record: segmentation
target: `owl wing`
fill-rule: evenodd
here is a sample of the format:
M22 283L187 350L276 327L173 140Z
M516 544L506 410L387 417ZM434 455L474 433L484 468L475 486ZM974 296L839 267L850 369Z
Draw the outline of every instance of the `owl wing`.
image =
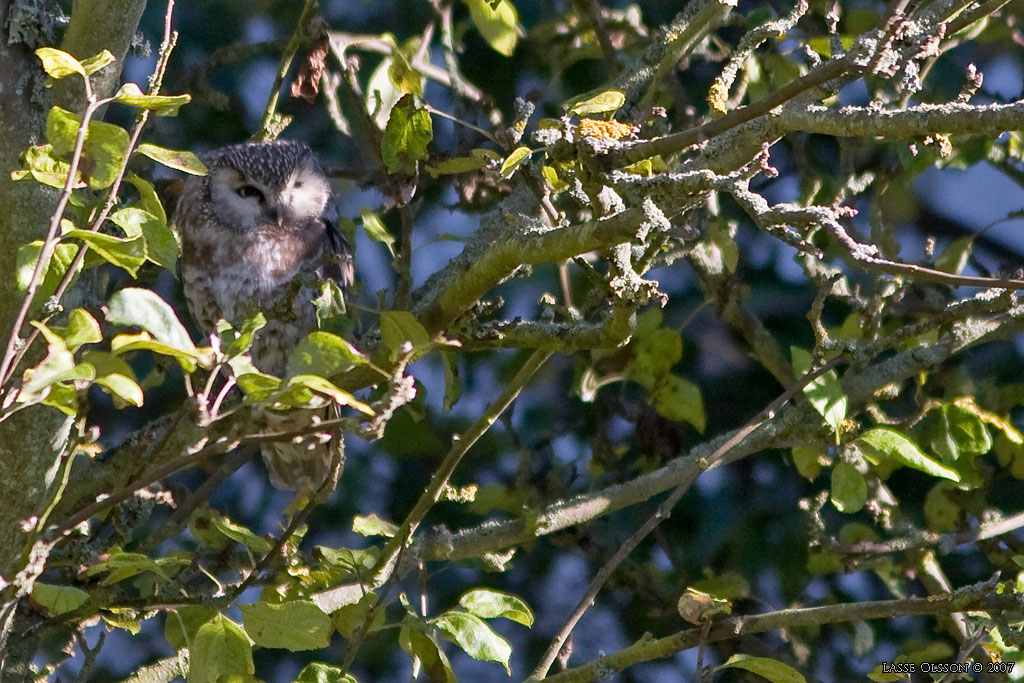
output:
M326 264L321 268L320 276L334 280L343 287L348 287L354 283L354 265L349 244L339 225L337 208L333 201L329 201L322 217L329 249L329 257Z

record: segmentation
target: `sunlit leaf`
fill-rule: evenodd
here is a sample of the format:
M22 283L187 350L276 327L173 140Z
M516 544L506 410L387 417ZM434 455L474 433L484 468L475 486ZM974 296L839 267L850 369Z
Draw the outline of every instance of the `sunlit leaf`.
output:
M567 108L573 113L582 116L615 111L625 103L626 97L623 92L616 90L607 90L592 96L585 96L581 99L574 100L567 104Z
M364 536L377 536L392 537L398 532L399 527L393 523L382 519L375 514L371 514L367 516L358 516L354 517L352 527L355 532Z
M512 55L515 50L521 30L514 5L508 0L464 0L469 7L471 20L486 41L494 50L507 57Z
M510 178L514 174L516 170L525 160L529 158L531 151L528 147L520 146L511 152L502 164L500 170L501 175L506 178Z
M134 277L146 259L146 246L142 237L126 238L117 237L103 233L78 229L64 231L63 238L78 239L87 244L91 250L100 256L106 261L125 270Z
M156 116L176 116L180 107L191 101L191 96L187 94L172 96L150 95L144 94L137 84L131 82L127 82L122 85L114 96L116 101L125 104L138 108L152 111Z
M165 166L194 175L206 175L208 171L200 159L191 152L182 150L171 150L147 143L143 143L137 147L137 152Z
M139 288L123 288L111 297L105 310L107 320L114 324L126 326L137 326L147 331L160 341L175 349L194 352L196 348L184 327L171 307L153 291Z
M322 331L315 331L298 343L289 356L287 367L288 374L315 374L324 377L330 377L354 366L368 363L368 358L345 339L337 335Z
M837 374L834 370L830 370L803 387L803 394L811 405L825 420L832 428L838 444L841 434L841 427L847 413L847 401ZM793 368L798 376L806 375L812 368L813 356L807 351L798 347L790 347Z
M532 627L534 620L533 613L525 601L513 595L498 591L487 589L475 589L463 594L459 600L459 605L472 614L484 619L500 617L505 618L528 627Z
M64 187L71 165L66 161L57 157L51 144L30 146L24 154L25 169L12 172L11 176L13 180L21 180L30 176L41 184L60 189ZM76 173L72 188L85 188L86 184L82 179L81 169L79 168Z
M832 470L830 494L833 505L841 512L852 514L862 509L867 499L867 486L863 475L858 471L854 465L845 461L838 461Z
M392 109L381 140L381 150L383 160L389 173L401 173L413 175L417 172L417 162L428 157L428 144L433 139L432 122L429 112L424 108L415 95L404 95Z
M178 257L178 243L174 234L167 225L166 221L140 208L128 207L117 211L110 214L109 219L123 230L129 237L142 236L145 255L151 261L174 273Z
M91 75L108 65L116 61L115 55L108 50L104 49L99 53L87 59L81 60L81 64L87 74Z
M429 621L453 641L467 654L477 660L501 663L510 676L509 660L513 649L506 640L492 630L485 622L475 615L456 611L448 611Z
M356 679L349 674L345 674L340 668L319 662L311 662L301 670L293 683L357 683Z
M77 351L82 345L102 342L102 333L98 322L89 312L81 308L76 308L69 313L66 326L52 328L55 333L62 337L68 348L73 352Z
M31 599L34 604L46 610L51 616L55 616L76 610L88 601L90 597L89 593L74 587L35 582L32 589Z
M42 63L44 71L53 79L58 80L75 73L85 77L87 72L80 62L70 54L61 50L49 47L43 47L34 51Z
M805 677L789 665L775 659L738 654L735 654L715 670L730 668L737 668L752 672L774 683L806 683Z
M83 154L90 162L87 173L84 164L80 168L90 187L94 189L104 189L112 184L124 163L129 142L129 133L119 126L99 121L90 121L83 148ZM65 157L73 152L81 121L78 115L58 107L52 107L47 117L46 126L47 141L52 145L55 156Z
M909 439L893 429L878 427L867 431L856 439L855 443L869 454L876 456L880 455L888 457L904 465L924 472L934 476L949 479L955 482L960 480L959 474L955 471L928 457Z
M429 334L420 322L409 311L382 311L381 316L381 335L384 345L390 349L392 359L397 358L403 345L408 342L416 349L422 349L428 347L431 341Z
M403 650L418 659L429 681L440 683L458 683L449 661L443 651L433 639L420 628L416 628L408 619L402 623L399 635L399 643Z
M189 668L188 683L218 683L222 676L230 674L253 674L255 670L252 658L252 642L243 628L228 618L219 614L200 627L193 640L189 655Z
M245 629L256 645L261 647L286 649L294 652L324 648L328 646L331 630L331 618L310 600L292 600L278 604L262 602L241 606Z
M372 240L380 242L386 246L392 257L395 255L394 247L395 239L387 229L377 215L373 211L366 207L360 208L360 215L364 229L368 237Z
M245 546L259 553L266 553L270 551L272 547L269 541L253 532L247 528L234 522L227 518L217 514L214 514L210 516L211 525L225 536L240 543Z
M668 375L657 382L654 390L651 394L650 399L658 413L667 419L679 422L687 422L697 429L700 434L704 432L706 425L706 415L702 397L699 387L694 383L675 375Z

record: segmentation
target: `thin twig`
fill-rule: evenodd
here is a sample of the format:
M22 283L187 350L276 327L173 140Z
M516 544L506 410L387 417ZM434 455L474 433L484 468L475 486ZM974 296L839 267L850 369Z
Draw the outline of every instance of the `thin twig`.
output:
M311 19L318 8L318 0L305 0L303 8L293 33L282 55L260 124L259 128L252 138L258 141L265 141L273 139L279 132L277 109L281 88L295 55L306 40Z
M98 232L118 199L118 192L126 172L128 163L134 151L144 127L148 121L150 110L144 108L137 116L126 150L125 157L109 190L103 208L90 224L89 232ZM165 16L164 34L156 65L148 83L148 95L155 96L159 94L170 56L177 42L178 33L171 30L174 4L174 0L168 0ZM60 300L75 277L88 251L88 246L83 244L66 270L52 297L56 301ZM40 333L38 327L33 329L13 359L12 370L19 364ZM4 373L0 371L0 387L6 380Z
M562 627L552 640L528 681L538 681L544 678L576 624L595 600L597 595L614 572L648 534L670 515L675 505L689 489L702 472L712 467L757 428L770 419L790 400L815 379L827 372L844 360L842 356L837 356L821 366L809 372L792 385L709 456L700 470L695 470L680 483L645 522L616 552L600 569L594 577L579 602Z
M396 533L384 548L374 568L370 583L376 587L387 581L391 583L400 554L410 541L427 513L440 498L443 490L461 459L483 434L493 425L519 394L528 382L552 355L551 351L535 351L506 386L502 393L462 435L453 435L452 447L439 465L426 489L404 520ZM348 671L368 630L373 614L373 608L368 613L363 625L350 640L342 667L343 671Z

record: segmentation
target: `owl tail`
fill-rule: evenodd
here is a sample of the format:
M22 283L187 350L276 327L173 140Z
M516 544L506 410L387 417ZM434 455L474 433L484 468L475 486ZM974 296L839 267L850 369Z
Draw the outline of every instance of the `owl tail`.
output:
M336 450L341 449L340 457L344 459L344 444L340 433L325 433L312 433L300 442L279 442L264 444L261 448L262 457L267 468L272 485L279 490L292 491L317 491L331 474L332 464ZM321 410L300 410L285 414L267 413L268 425L272 430L289 431L304 427L312 422L323 420L328 416Z

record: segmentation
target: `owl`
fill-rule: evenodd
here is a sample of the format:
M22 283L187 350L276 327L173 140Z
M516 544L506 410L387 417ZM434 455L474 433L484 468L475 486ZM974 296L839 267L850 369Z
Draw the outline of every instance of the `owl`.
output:
M210 334L221 317L237 327L259 309L268 321L258 333L251 350L254 364L262 371L282 377L288 356L295 345L316 327L316 312L312 300L318 293L318 278L330 277L344 287L353 281L353 265L347 246L337 226L337 213L329 183L310 147L294 140L230 145L203 156L209 175L189 177L182 191L174 218L182 239L181 271L184 293L191 313L203 333ZM332 443L278 443L265 445L262 450L273 485L284 490L317 489L329 472ZM287 429L324 417L315 411L297 411L291 415L269 414L274 426Z

